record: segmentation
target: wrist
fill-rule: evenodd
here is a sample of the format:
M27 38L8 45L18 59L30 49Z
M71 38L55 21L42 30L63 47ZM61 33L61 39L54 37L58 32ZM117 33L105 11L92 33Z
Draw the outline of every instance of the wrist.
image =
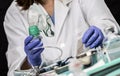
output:
M23 70L29 69L33 67L29 64L29 63L26 57L25 60L22 65L20 69Z

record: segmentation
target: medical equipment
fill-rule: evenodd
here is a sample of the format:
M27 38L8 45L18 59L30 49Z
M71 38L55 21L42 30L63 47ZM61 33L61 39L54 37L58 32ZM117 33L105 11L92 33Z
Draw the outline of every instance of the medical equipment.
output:
M116 58L118 59L115 59L112 61L103 65L102 64L98 64L103 66L98 66L97 68L93 68L91 69L87 72L88 76L120 76L120 58Z
M58 57L55 59L50 61L57 61L60 60L61 56L62 56L62 50L59 47L56 47L56 46L42 46L42 47L37 47L31 50L31 52L39 49L44 48L44 49L48 49L49 48L49 50L53 50L54 49L56 51L58 50L58 53L60 51L60 55L58 55ZM41 70L39 70L39 66L33 66L33 69L35 70L36 74L42 73L42 72L46 72L55 69L52 67L57 66L58 64L53 64L48 67L42 68ZM39 30L38 27L34 25L29 27L29 34L35 37L34 38L38 38L38 39L41 38L39 36L40 33L39 33ZM65 63L66 61L64 61L64 63L57 62L59 63L59 65L67 64ZM41 55L44 57L44 59L49 60L44 56L44 54ZM53 49L50 48L53 48ZM56 49L56 50L55 49ZM44 50L45 51L45 50ZM48 50L47 50L48 51Z
M29 27L29 33L30 33L30 35L32 35L32 36L28 36L27 39L25 39L25 49L24 50L25 50L29 62L34 70L34 72L35 72L36 76L39 74L39 71L38 70L40 65L42 61L41 61L41 56L40 55L42 51L45 50L43 48L39 48L39 49L33 49L33 46L36 46L37 45L38 48L38 45L39 45L39 47L41 47L42 45L41 45L41 41L39 37L39 30L38 30L37 26L33 25L33 26ZM35 41L37 41L35 42ZM32 36L33 36L33 37ZM31 42L30 42L31 41ZM28 43L29 42L29 43ZM37 51L37 52L36 51ZM37 54L36 54L37 53Z
M107 40L103 42L103 47L104 57L108 58L107 59L107 62L109 62L120 57L120 36L112 32L114 31L112 27L108 27L108 29L106 29L107 34L107 38L106 36Z
M61 61L59 61L57 62L47 66L40 69L38 69L38 70L40 74L38 75L44 74L45 76L45 74L49 75L49 74L54 72L56 76L56 72L58 74L60 74L64 72L69 71L68 66L69 68L68 64L71 62L69 62L69 58ZM84 51L84 52L77 56L76 57L77 59L81 58L80 59L87 56L91 56L93 54L99 53L101 55L102 54L101 58L102 56L106 56L106 54L100 52L100 49L99 51L93 50L88 49L90 48L86 48ZM107 47L105 46L109 44L105 44L107 43L106 41L104 44L104 49ZM74 72L74 74L78 74L78 72ZM61 48L57 48L61 51L62 54L62 50L59 49ZM70 59L73 58L75 57L70 57ZM34 48L36 49L40 48L39 46L38 48ZM34 76L34 71L33 74ZM63 64L64 62L64 66ZM115 37L116 37L116 36L115 35ZM118 39L119 41L119 38ZM109 42L109 39L108 40ZM111 40L111 39L110 38L110 40ZM118 45L118 44L117 43L117 45ZM45 46L44 45L44 47L45 47ZM51 47L51 46L50 45L50 47ZM48 48L49 48L49 47L48 46ZM107 50L108 50L108 49L107 48ZM90 51L87 51L88 50ZM59 59L58 58L58 60L59 60ZM61 63L62 63L62 64L61 65ZM62 71L61 72L61 70L62 70ZM27 75L26 74L26 76L27 76Z
M36 11L32 9L32 8L31 6L28 13L28 17L29 29L29 34L33 36L34 38L38 38L38 36L41 40L40 35L40 31L37 25L38 23L38 17L39 17L37 12ZM37 76L39 72L38 70L40 66L32 66L32 67L36 73Z
M29 26L30 24L29 30L29 34L33 36L35 37L33 38L38 38L42 39L40 35L40 32L43 30L40 30L45 28L43 28L39 29L37 25L38 25L39 21L39 14L35 11L37 10L32 10L32 9L31 7L28 14ZM60 56L59 54L58 57L57 57L53 60L51 61L55 61L60 60L60 59L62 55L62 51L59 47L55 46L44 46L42 47L38 47L33 49L33 51L41 48L47 49L52 50L54 49L55 51L54 51L55 53L58 49L58 52L60 52ZM40 72L42 73L43 72L50 71L48 70L53 70L53 66L57 65L55 64L53 64L48 67L44 68L40 70L39 69L40 66L33 66L33 68L36 73L36 74ZM43 56L45 60L49 60L44 56L44 54L41 55ZM47 34L47 32L46 34L44 30L45 35L49 36ZM55 33L51 33L52 35ZM60 65L64 65L62 64L64 63L60 64ZM53 49L51 49L52 47ZM65 62L64 64L66 64ZM56 49L57 50L55 50L55 49ZM45 51L45 50L44 49L44 51ZM49 50L47 50L47 51L48 51ZM60 63L60 62L59 61L59 63Z
M97 52L95 51L91 50L93 51L91 51L88 53L89 52L85 53L85 52L75 57L73 57L71 56L63 60L58 61L52 64L45 67L43 67L39 68L38 73L39 71L39 76L50 76L52 73L52 76L65 76L63 75L67 76L70 75L74 76L74 74L79 74L77 73L84 75L82 74L87 75L81 70L82 66L81 65L83 65L83 62L79 59L85 58L83 57L89 56ZM35 75L35 71L34 73L33 69L32 69L28 71L23 71L25 72L21 71L17 71L19 70L15 71L15 76L22 76L20 75L29 76L34 76ZM74 67L74 65L76 65L77 62L77 65L79 61L80 62L80 66L81 67ZM73 71L75 68L78 68L76 69L77 71L78 72ZM73 59L77 59L75 62L70 60L75 60ZM80 68L80 70L77 70L78 69ZM73 67L71 68L72 65Z
M41 40L42 37L40 36L40 32L43 32L47 37L54 36L54 33L51 28L50 18L48 14L44 11L43 10L43 9L40 9L34 2L33 5L31 5L28 11L28 16L29 30L29 34L33 36L35 38L39 38ZM34 70L36 72L36 76L38 72L39 73L38 69L39 69L40 66L32 66ZM33 49L32 48L33 51L38 49L45 48L54 48L52 47L46 46L48 47L41 47ZM40 7L42 8L42 6ZM61 54L60 55L61 57Z
M89 68L87 69L85 69L85 71L87 70L87 72L88 76L119 76L120 74L120 68L119 70L120 66L119 67L120 63L120 36L114 33L112 32L114 32L113 27L109 27L105 29L106 35L107 35L104 41L103 42L103 47L101 48L96 48L97 52L97 55L98 63L97 63ZM99 62L100 60L100 64Z
M29 22L30 23L29 32L30 35L32 35L34 38L42 39L40 35L40 31L36 23L38 22L35 19L33 19L34 20ZM62 56L62 50L59 47L56 46L43 46L43 47L38 47L31 50L32 51L33 50L33 51L41 48L52 50L54 49L55 51L54 52L58 50L58 52L60 52L60 55L58 55L59 56L54 59L54 60L51 60L51 61L57 61L60 60L61 57ZM53 64L48 67L46 67L39 70L39 68L40 66L32 66L35 73L34 75L39 75L39 73L46 72L47 71L53 70L53 67L57 65ZM44 59L49 60L44 56L44 54L41 55L44 57ZM28 17L33 18L34 14ZM60 64L60 65L63 65L63 64ZM65 62L64 64L66 64ZM51 48L53 48L51 49ZM29 11L30 12L30 11ZM36 18L37 19L37 18ZM35 21L36 21L36 22ZM55 50L56 49L56 50ZM45 50L44 50L45 51Z
M40 32L44 33L45 36L50 37L54 36L54 32L52 26L53 28L53 24L49 15L48 14L41 5L38 6L37 4L33 3L34 4L30 6L28 13L28 21L30 26L33 25L39 26L38 27ZM40 7L41 7L41 8L40 9Z

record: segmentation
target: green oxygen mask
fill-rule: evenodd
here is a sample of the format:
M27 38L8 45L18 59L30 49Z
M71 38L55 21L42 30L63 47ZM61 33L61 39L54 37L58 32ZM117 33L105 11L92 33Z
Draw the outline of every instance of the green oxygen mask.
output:
M29 35L31 35L36 38L37 37L40 35L40 31L38 27L39 26L33 25L29 27Z

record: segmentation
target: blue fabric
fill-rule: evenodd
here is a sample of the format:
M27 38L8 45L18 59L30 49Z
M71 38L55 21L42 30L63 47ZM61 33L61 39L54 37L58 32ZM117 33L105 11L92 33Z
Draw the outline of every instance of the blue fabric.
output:
M54 25L55 23L55 21L54 12L52 16L50 16L50 17Z

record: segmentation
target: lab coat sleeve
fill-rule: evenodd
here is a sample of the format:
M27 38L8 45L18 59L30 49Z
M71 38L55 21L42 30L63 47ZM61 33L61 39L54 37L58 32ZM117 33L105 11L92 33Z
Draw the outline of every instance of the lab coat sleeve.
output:
M111 27L115 28L114 29L114 33L119 33L120 29L118 24L112 15L110 11L106 5L104 1L105 0L79 0L80 6L83 12L84 18L85 16L86 21L90 26L93 25L101 29L104 35L107 34L105 32L106 28Z
M23 16L22 16L17 7L14 1L11 6L9 8L6 14L4 22L4 26L7 37L9 43L7 53L6 53L8 64L9 69L8 76L13 76L13 71L17 69L20 69L20 67L24 61L24 60L26 56L25 52L24 51L24 40L28 35L27 31L25 26L27 26L22 19Z

